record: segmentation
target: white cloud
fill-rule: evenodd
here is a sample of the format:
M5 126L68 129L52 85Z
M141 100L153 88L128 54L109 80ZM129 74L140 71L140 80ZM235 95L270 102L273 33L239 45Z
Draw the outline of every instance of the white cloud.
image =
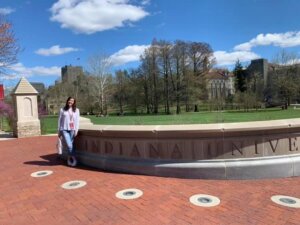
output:
M130 45L132 46L128 46L122 49L110 56L112 63L115 66L123 65L130 62L139 61L140 57L144 52L145 48L147 48L150 46L148 45Z
M247 51L236 51L232 52L220 51L216 51L214 52L214 56L216 59L216 63L218 66L231 65L235 64L238 59L241 62L246 62L251 60L254 59L260 58L260 56L255 53Z
M1 81L10 80L16 80L14 79L20 78L15 75L8 75L4 74L6 75L1 75L0 78Z
M287 65L291 65L300 64L300 58L292 58L294 59L289 59L285 60L282 62L283 61L279 62L274 62L280 65L287 66Z
M47 49L43 48L38 49L35 53L40 55L47 56L60 55L65 54L70 52L79 51L79 49L70 47L62 48L58 45L55 45Z
M291 60L286 63L286 65L291 65L300 64L300 59L299 58L297 59Z
M123 65L127 63L132 62L139 61L141 56L146 48L150 47L150 45L132 45L126 47L122 49L110 56L110 59L112 63L112 65L117 66ZM245 51L236 51L232 52L220 51L214 51L214 56L216 60L218 66L230 65L234 65L238 59L241 62L246 62L251 60L254 59L260 58L260 56L253 52Z
M141 3L143 5L149 5L151 0L142 0Z
M90 34L106 30L122 27L131 22L135 22L140 20L150 14L141 7L129 4L129 0L58 0L51 8L50 10L52 14L51 21L59 22L62 28L70 29L77 33L81 33Z
M16 10L9 7L4 7L6 8L0 8L0 15L7 15L12 13Z
M250 51L253 47L258 46L263 46L272 45L280 47L289 47L300 46L300 31L296 32L276 33L270 34L272 33L264 34L260 34L255 37L248 42L243 43L238 45L234 47L234 50L239 51Z
M8 77L13 78L11 77L18 78L22 77L39 76L60 76L61 74L61 68L56 66L50 67L37 66L35 67L25 67L22 63L18 63L9 67L10 71L10 75L6 77Z

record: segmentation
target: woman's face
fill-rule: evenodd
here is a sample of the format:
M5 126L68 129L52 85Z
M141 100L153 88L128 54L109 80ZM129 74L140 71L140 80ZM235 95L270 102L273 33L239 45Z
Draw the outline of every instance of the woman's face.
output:
M71 99L69 99L68 104L69 108L70 106L71 108L74 103L74 99L72 97Z

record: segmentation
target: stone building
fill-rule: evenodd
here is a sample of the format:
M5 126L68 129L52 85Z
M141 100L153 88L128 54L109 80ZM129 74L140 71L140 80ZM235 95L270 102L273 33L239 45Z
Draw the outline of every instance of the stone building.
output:
M38 92L40 94L44 92L45 92L45 84L41 82L30 82L30 83Z
M83 75L83 70L81 66L73 66L69 65L68 67L67 65L61 68L61 74L62 82L72 83L76 81L78 78L78 77Z
M281 76L284 77L299 76L300 72L300 65L296 62L291 64L287 63L285 64L271 63L266 59L260 58L262 59L256 59L251 61L249 65L245 70L248 78L262 79L262 83L261 88L264 101L269 105L277 105L286 104L285 100L279 96L279 90L276 90L276 85L275 83L277 78ZM294 98L289 100L296 102L300 102L300 95L292 97Z
M84 76L83 68L80 66L75 66L67 65L61 68L61 81L59 82L55 82L55 85L51 86L49 86L47 97L47 110L49 114L57 114L59 110L65 103L66 99L70 94L67 89L68 89L74 86L79 79L80 76Z
M47 99L47 91L45 87L45 84L40 82L30 82L31 85L37 90L38 94L37 98L38 104L39 113L41 114L41 115L46 113L47 104L46 101L47 103L46 97Z
M264 86L266 87L268 83L268 74L270 70L270 68L273 64L268 63L268 60L266 59L260 58L262 59L257 59L251 60L251 62L249 66L248 66L246 70L248 75L251 76L255 75L255 74L263 78L264 82Z
M235 93L234 80L234 74L229 72L225 70L217 69L213 69L206 75L207 83L207 87L209 99L217 99L221 97L221 96L226 97ZM260 58L262 59L255 59L251 61L249 65L245 70L248 77L257 76L263 78L264 88L269 84L269 75L272 70L274 70L274 65L277 69L279 65L270 64L267 59Z
M217 69L212 69L206 76L207 82L208 98L211 99L218 99L222 97L227 97L234 94L234 79L233 74L228 72L228 71Z

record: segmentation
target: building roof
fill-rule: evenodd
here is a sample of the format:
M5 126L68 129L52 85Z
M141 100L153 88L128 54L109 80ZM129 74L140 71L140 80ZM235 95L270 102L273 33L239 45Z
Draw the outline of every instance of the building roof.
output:
M217 70L210 70L212 71L208 71L210 72L206 74L206 78L209 79L228 79L228 78L233 76L233 74L228 72L229 71Z
M37 90L23 77L21 79L13 91L12 94L38 94Z
M39 94L40 94L45 91L45 84L41 82L30 82L31 85L36 89Z

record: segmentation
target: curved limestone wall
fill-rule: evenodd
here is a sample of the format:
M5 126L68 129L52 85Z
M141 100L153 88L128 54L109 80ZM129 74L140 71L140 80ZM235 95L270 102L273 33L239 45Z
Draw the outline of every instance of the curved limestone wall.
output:
M238 123L187 125L131 126L96 125L84 122L75 141L75 146L79 161L83 164L105 170L138 174L188 178L229 179L246 179L300 176L300 119L291 119L289 120L263 121L257 122Z

